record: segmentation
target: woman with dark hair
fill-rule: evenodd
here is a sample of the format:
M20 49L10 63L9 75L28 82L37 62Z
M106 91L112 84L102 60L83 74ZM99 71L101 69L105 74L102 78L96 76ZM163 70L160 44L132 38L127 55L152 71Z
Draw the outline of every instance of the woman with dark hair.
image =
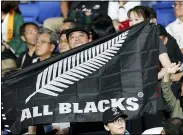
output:
M20 11L18 7L18 2L14 1L2 1L1 4L1 10L2 14L1 18L2 26L2 39L3 43L2 50L8 49L7 50L11 49L10 50L14 53L14 55L18 57L19 55L25 51L26 47L27 46L22 45L22 43L20 37L20 28L23 23L24 23L23 18L21 15Z
M116 31L113 24L112 20L108 15L104 15L100 14L101 15L96 16L93 21L91 25L91 28L92 40L95 40L99 38L104 37L111 34L115 33Z
M129 10L127 14L130 20L129 25L132 26L136 24L146 20L150 20L150 13L148 9L146 8L148 7L142 6L137 6Z
M132 9L130 9L128 13L128 17L130 18L130 26L132 26L136 24L140 23L144 21L151 21L152 17L152 13L149 8L148 8L144 6L137 6ZM160 40L159 47L159 59L163 68L167 67L168 68L170 66L171 62L167 53L167 49L164 45L162 40ZM158 74L158 79L162 79L165 73L164 70L161 70ZM167 70L170 71L172 70Z

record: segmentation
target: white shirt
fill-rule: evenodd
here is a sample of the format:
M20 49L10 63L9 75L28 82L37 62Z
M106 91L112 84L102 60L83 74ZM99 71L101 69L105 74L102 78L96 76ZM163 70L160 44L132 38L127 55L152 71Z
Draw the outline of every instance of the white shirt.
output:
M71 127L70 126L70 122L65 122L61 123L52 123L52 126L56 126L60 128L60 129L65 128Z
M163 128L164 127L155 127L157 128L152 128L144 131L142 134L142 135L149 134L153 135L154 134L160 134L162 132Z
M183 22L182 22L177 18L174 22L170 23L166 28L167 32L176 39L176 40L178 44L180 49L182 49L183 47Z
M8 31L7 33L8 25L8 20L9 14L7 14L2 23L2 28L1 26L2 30L2 40L7 41L7 37Z
M113 20L119 20L117 21L122 22L128 19L128 18L127 14L130 9L135 7L136 6L140 5L140 1L133 2L129 1L131 2L127 2L123 7L125 8L119 8L120 6L119 2L109 2L108 7L108 14L111 18Z

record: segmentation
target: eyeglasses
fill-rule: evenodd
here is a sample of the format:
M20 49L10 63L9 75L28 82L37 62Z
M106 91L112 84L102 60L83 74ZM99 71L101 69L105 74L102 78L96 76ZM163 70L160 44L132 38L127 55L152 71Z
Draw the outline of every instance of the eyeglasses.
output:
M121 118L117 118L119 119L113 121L114 124L117 125L123 123L125 123L125 119Z
M46 43L50 44L51 42L46 41L42 40L41 41L37 41L37 44L46 44Z
M183 3L175 3L171 6L174 7L180 6L179 7L183 5Z
M37 34L39 33L36 31L25 31L25 33L30 35Z

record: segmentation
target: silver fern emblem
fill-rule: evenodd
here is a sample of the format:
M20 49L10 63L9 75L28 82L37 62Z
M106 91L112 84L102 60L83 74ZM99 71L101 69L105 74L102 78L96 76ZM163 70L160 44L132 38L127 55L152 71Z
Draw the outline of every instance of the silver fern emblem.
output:
M59 61L51 65L38 75L36 85L36 91L29 96L26 100L25 103L27 103L36 93L40 93L52 96L58 96L58 93L55 92L63 92L65 88L69 88L69 85L73 84L86 76L90 75L91 74L98 69L103 66L116 54L123 44L125 40L128 33L128 31L126 31L118 36L106 42L73 55Z

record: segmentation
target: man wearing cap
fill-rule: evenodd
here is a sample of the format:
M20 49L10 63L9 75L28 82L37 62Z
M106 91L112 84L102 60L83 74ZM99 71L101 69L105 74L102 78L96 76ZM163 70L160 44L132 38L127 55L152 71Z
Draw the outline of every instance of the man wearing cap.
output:
M84 28L79 26L76 27L69 30L68 31L66 34L67 39L69 43L70 48L72 49L87 43L91 41L90 37L90 33Z
M110 108L104 112L102 117L104 125L104 128L109 132L110 132L111 135L115 134L122 135L122 134L129 135L129 133L126 129L126 123L125 121L128 116L129 115L124 114L119 108Z

